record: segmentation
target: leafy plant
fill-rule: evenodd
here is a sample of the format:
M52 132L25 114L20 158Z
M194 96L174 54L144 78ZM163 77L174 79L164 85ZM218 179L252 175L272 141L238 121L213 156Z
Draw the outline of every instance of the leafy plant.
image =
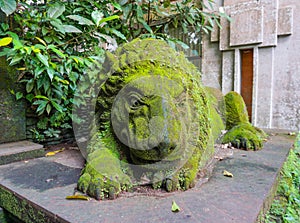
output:
M108 25L108 22L120 18L116 15L104 17L103 12L93 8L91 4L89 7L90 11L79 8L80 5L57 1L55 3L47 5L32 6L25 3L19 3L19 10L14 13L14 27L10 27L7 23L2 23L0 26L0 45L2 48L1 56L6 56L10 66L14 66L19 74L17 80L25 85L25 93L19 91L15 94L17 100L24 98L30 103L32 108L40 118L37 127L43 130L47 137L58 137L58 128L70 128L71 113L73 104L73 98L79 79L87 73L89 68L95 61L99 60L103 57L104 53L103 45L108 43L114 37L106 38L107 34L115 35L111 33L114 29ZM78 14L82 12L88 19ZM54 128L51 131L46 128ZM77 15L73 14L76 11Z

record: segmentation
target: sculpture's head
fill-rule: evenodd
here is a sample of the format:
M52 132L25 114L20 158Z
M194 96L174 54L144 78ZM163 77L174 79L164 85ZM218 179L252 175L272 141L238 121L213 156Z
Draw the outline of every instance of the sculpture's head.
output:
M163 76L156 76L146 75L131 81L119 92L114 101L112 108L111 119L114 132L122 143L130 148L132 158L135 163L148 163L160 161L164 159L171 160L178 159L184 147L186 130L186 123L188 123L191 115L187 109L188 104L187 99L187 95L183 86Z

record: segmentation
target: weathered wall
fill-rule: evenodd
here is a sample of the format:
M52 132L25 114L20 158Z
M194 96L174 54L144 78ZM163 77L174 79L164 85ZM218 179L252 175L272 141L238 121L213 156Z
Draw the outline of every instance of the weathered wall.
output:
M300 49L300 26L295 25L300 22L300 17L298 16L300 9L300 0L216 0L217 4L215 10L219 10L219 6L224 6L225 12L231 16L233 20L230 24L226 19L221 19L222 30L216 28L210 36L203 39L203 60L202 65L203 81L205 85L219 88L224 93L234 90L240 93L241 89L241 72L240 53L242 49L247 49L252 48L254 53L253 82L253 95L252 118L253 124L259 127L270 128L281 128L295 130L300 129Z
M0 143L22 140L26 138L26 127L25 110L25 106L24 101L16 101L15 96L11 94L10 90L17 91L21 90L19 86L16 84L17 74L13 70L9 68L4 57L0 57L0 132ZM5 15L0 10L0 23L6 20Z
M4 58L2 57L0 60L0 132L1 130L0 137L0 143L22 140L26 138L26 126L25 111L25 107L24 102L20 101L16 101L15 96L11 94L10 90L17 91L21 89L15 84L16 77L15 73L7 70L8 68Z
M280 0L279 7L286 11L281 15L283 20L285 20L279 31L284 34L284 33L288 34L291 30L291 35L279 37L277 47L275 47L273 91L273 103L272 107L273 111L272 123L272 127L279 128L287 128L300 129L300 25L299 27L300 19L300 0ZM285 15L291 13L291 9L292 9L293 16L291 17Z

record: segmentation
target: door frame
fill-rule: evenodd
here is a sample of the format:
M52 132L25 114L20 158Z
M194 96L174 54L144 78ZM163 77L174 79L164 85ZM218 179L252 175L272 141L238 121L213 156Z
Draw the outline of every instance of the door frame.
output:
M258 75L258 64L259 58L258 47L256 46L252 48L253 50L253 79L252 100L252 110L251 119L252 117L251 123L254 125L258 124L257 123L257 102L258 86L257 88L258 81L257 83ZM242 47L238 49L235 49L234 68L234 88L233 90L240 94L241 94L241 71L242 67L241 60L241 51L243 50L250 49L249 45L248 47Z

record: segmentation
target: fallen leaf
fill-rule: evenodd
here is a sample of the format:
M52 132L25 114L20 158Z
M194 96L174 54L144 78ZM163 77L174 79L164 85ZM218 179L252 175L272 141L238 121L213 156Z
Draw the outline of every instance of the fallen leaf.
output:
M61 152L65 150L65 148L61 148L63 149L53 151L46 153L45 157L46 155L46 157L51 156L53 156L60 152Z
M233 174L225 170L224 169L223 174L224 176L229 177L233 177Z
M91 199L87 196L83 195L69 195L71 196L67 196L66 199L71 200L89 200Z
M179 206L177 205L175 201L172 201L172 212L179 212L180 210Z

